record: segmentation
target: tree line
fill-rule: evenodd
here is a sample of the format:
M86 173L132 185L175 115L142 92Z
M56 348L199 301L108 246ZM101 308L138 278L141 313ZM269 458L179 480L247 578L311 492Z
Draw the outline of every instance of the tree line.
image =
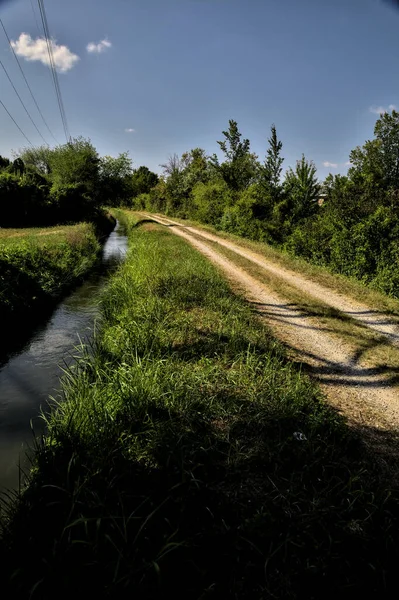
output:
M174 155L163 165L164 175L149 192L138 196L133 201L134 207L197 220L214 226L218 229L276 245L317 264L327 266L336 272L355 277L389 294L399 296L399 212L399 113L394 110L390 113L381 114L375 125L374 138L350 153L350 167L346 176L330 174L323 182L318 179L315 164L303 156L283 174L283 144L277 137L276 127L272 124L264 159L260 161L251 150L250 141L241 135L236 121L230 120L222 140L218 142L224 160L219 160L216 155L207 156L205 150L196 148L180 156Z
M115 158L110 156L100 157L90 140L79 137L66 144L51 148L45 146L23 149L13 161L0 155L0 227L16 227L39 226L93 219L103 205L129 204L131 197L150 191L158 182L158 176L144 166L133 169L131 160L126 152Z
M115 157L100 157L89 139L78 138L65 145L23 149L13 161L0 156L0 227L20 227L90 220L103 205L124 206L193 219L213 225L218 229L276 245L317 264L328 266L336 272L355 277L387 293L399 296L398 242L399 166L399 112L394 111L380 115L375 125L374 137L350 153L350 167L347 175L329 175L323 182L318 179L315 163L303 156L284 172L283 144L272 124L263 161L252 151L250 141L241 134L236 121L231 120L219 143L222 159L215 155L208 156L203 148L195 148L180 155L173 154L162 166L163 173L160 177L144 166L134 169L127 152Z

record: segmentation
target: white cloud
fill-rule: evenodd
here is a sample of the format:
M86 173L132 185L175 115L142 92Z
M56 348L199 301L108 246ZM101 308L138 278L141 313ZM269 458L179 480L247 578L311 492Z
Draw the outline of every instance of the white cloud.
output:
M374 107L373 106L369 108L369 111L374 114L380 115L397 109L396 105L392 104L391 104L386 108L382 106Z
M28 61L41 61L44 65L49 66L50 62L46 40L42 38L33 39L29 34L21 33L17 41L11 40L11 44L16 54L23 57ZM80 57L71 52L67 46L63 45L58 45L54 39L50 41L52 49L55 65L58 71L62 73L69 71L76 63Z
M112 43L108 40L107 39L103 39L98 43L97 44L93 42L89 43L86 48L89 53L98 53L98 54L103 52L109 48L112 47Z
M134 133L135 131L135 129L131 128L127 128L126 127L125 132L130 133Z
M344 166L348 166L348 167L352 165L353 164L349 161L345 162Z
M328 161L324 161L323 164L324 167L335 168L339 167L337 163L333 163Z

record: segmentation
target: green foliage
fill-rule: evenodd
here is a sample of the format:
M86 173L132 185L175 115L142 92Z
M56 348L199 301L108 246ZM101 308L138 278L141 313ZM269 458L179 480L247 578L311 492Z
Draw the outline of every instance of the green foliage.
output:
M132 177L133 173L132 168L132 161L128 156L128 152L119 154L116 158L109 156L101 157L99 165L99 178L100 194L103 204L107 205L118 206L127 202L133 193Z
M302 220L311 216L318 210L317 200L320 190L320 185L318 182L316 174L316 168L313 162L306 159L303 154L301 159L297 162L295 170L289 168L286 174L284 184L286 195L284 210L284 215L291 224L295 224Z
M89 199L93 202L97 199L98 189L100 179L99 174L100 161L97 152L91 142L80 137L67 144L55 148L51 151L50 158L50 167L52 187L54 189L61 188L65 186L83 186L87 195L86 200Z
M220 226L223 230L256 240L263 240L268 239L268 230L270 223L267 223L263 220L268 211L271 201L262 187L255 183L246 190L240 193L236 202L232 205L227 205L224 211Z
M39 176L37 180L32 176L28 174L22 176L4 171L0 172L0 227L24 226L38 224L43 221L46 221L46 213L49 189L45 182L41 181Z
M0 230L0 318L3 324L13 317L28 313L40 306L53 300L77 281L92 267L98 256L99 246L92 224L83 223L75 226L42 229L37 230L33 229Z
M25 165L21 158L16 158L10 166L12 172L21 177L24 175L25 171Z
M347 177L337 176L329 176L324 183L323 190L327 195L325 202L316 219L312 217L304 220L286 240L286 246L290 251L303 256L317 263L329 266L332 270L358 279L386 293L399 297L399 270L397 266L399 225L398 213L399 201L398 157L399 137L399 113L393 111L380 116L375 125L375 139L367 141L362 148L359 147L352 151L350 157L352 165Z
M377 187L382 186L385 190L390 188L399 189L399 112L393 110L392 113L381 114L375 125L374 131L375 139L371 141L367 141L362 148L358 147L351 152L350 156L350 160L353 165L349 172L350 178L362 177L367 184Z
M228 129L223 132L224 139L218 143L224 155L224 162L220 163L216 155L208 159L204 150L197 148L180 156L172 155L164 166L164 177L149 193L149 197L142 197L133 205L139 208L199 220L230 232L283 246L289 251L304 257L392 294L398 294L396 270L397 251L394 237L397 233L396 214L399 214L399 112L393 111L380 116L376 123L374 139L353 150L350 156L351 166L347 176L329 175L323 184L318 181L315 164L302 156L294 168L289 168L282 183L282 143L277 136L276 127L272 125L265 163L261 167L250 150L250 143L240 132L236 121L230 120Z
M193 200L193 216L204 223L209 223L218 226L226 206L231 206L233 201L232 194L227 185L223 180L216 180L206 184L201 182L194 187L192 194Z
M164 181L154 188L154 201L157 207L163 206L166 213L171 214L175 214L184 217L192 216L196 209L193 198L193 190L196 185L200 183L208 183L211 178L211 170L204 150L200 148L196 148L182 154L181 159L175 154L169 157L168 162L160 166L164 169Z
M36 448L29 489L19 496L3 526L1 552L4 595L12 597L52 598L59 582L66 597L77 593L98 598L205 598L210 594L216 598L353 598L354 594L366 595L371 588L377 597L390 597L395 592L398 551L398 504L379 481L379 467L302 373L286 358L283 350L207 260L166 230L146 230L146 224L131 230L129 259L114 276L102 300L103 323L94 346L64 378L62 399L54 405L44 443ZM304 433L300 442L294 432Z
M52 150L47 146L42 146L38 147L32 147L25 148L21 151L20 156L24 163L27 168L46 176L51 173L51 164Z
M24 149L19 156L7 169L20 179L20 186L24 191L24 209L20 211L21 219L8 219L7 224L18 226L93 219L101 203L113 194L118 202L121 196L130 195L125 193L125 182L130 174L130 161L125 153L116 158L106 157L100 161L96 150L89 140L79 137L66 144L51 149L46 146ZM9 202L6 190L3 195L4 202Z
M133 197L138 196L142 194L148 194L157 184L159 180L158 175L152 172L145 166L140 166L138 169L134 170L131 180L132 194Z
M0 155L0 171L1 171L7 168L10 164L10 160L7 158Z
M151 190L149 195L150 199L151 210L155 212L160 212L164 213L167 211L168 201L168 187L164 179L160 179L157 185Z
M242 135L239 131L237 122L233 120L229 120L229 129L222 132L226 140L217 142L225 156L225 162L220 164L215 154L212 159L212 163L214 168L232 190L237 191L243 190L254 181L259 168L256 155L250 153L250 143L248 139L242 139Z
M237 122L233 120L229 120L229 129L222 132L226 140L217 142L229 163L234 163L247 156L250 150L250 143L249 139L242 139L242 135L239 131Z
M142 193L134 198L134 200L133 205L136 210L148 210L150 211L154 209L153 201L153 197L148 193Z
M271 136L268 140L269 146L263 168L261 170L261 182L266 194L271 197L271 204L273 208L280 200L282 195L283 189L281 182L282 165L284 160L281 155L282 143L277 137L276 128L274 124L271 127Z
M100 158L90 140L79 137L66 144L51 148L47 146L23 149L13 163L0 157L0 206L4 207L0 215L0 226L20 226L47 225L63 222L75 222L81 220L95 220L102 205L131 205L133 196L149 193L158 184L158 176L143 166L133 171L132 162L126 151L117 157L105 156ZM159 188L153 193L154 206L163 203L157 201ZM173 205L172 194L168 191L166 203Z

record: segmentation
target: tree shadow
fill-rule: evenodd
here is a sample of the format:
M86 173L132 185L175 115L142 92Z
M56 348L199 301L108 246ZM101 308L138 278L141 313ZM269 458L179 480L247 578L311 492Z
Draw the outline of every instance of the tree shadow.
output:
M361 348L354 350L348 357L347 362L343 364L339 361L329 360L320 355L302 349L298 350L295 346L286 341L282 341L283 346L290 352L303 358L298 362L308 373L316 377L323 383L334 386L341 387L349 386L358 388L385 389L396 386L399 382L399 367L381 365L374 367L362 366L361 362L365 354L374 349L387 344L382 335L379 339L363 339ZM297 329L326 333L335 333L335 329L321 325L317 326L309 324L295 323L290 322L292 318L304 320L313 317L300 309L293 303L273 304L251 301L250 304L256 314L276 323L287 324ZM359 343L358 337L355 333L350 335L355 343ZM275 314L275 307L282 309L281 315ZM366 325L360 325L363 329L367 330ZM378 380L369 380L378 376ZM341 320L338 314L337 319Z

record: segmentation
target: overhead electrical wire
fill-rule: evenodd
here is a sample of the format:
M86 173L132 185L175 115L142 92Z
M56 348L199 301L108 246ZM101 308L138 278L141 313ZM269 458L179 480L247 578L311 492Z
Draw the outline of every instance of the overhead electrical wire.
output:
M31 146L33 146L32 142L29 139L26 135L13 117L8 110L0 98L0 103L11 119L22 134Z
M48 144L43 136L37 126L25 105L23 101L13 83L10 76L9 75L6 68L1 60L0 61L0 65L3 69L14 91L18 98L26 113L39 135L47 146Z
M48 131L57 144L58 143L56 139L48 125L38 104L26 77L19 60L15 52L3 22L0 17L0 23L3 29L5 35L7 39L15 59L16 60L22 75L27 86L31 96L38 111L42 119L42 120Z
M37 34L39 38L43 38L43 31L40 29L38 20L34 6L34 0L30 0L30 3L32 11L36 26ZM51 82L53 82L51 71L49 67L48 74Z
M60 112L62 123L67 143L70 143L70 137L65 110L63 102L57 73L55 65L50 34L43 0L38 0L39 9L43 27L44 35L46 40L52 76Z
M37 31L39 36L41 35L39 25L34 7L33 0L30 0L31 7L34 18L36 25Z

